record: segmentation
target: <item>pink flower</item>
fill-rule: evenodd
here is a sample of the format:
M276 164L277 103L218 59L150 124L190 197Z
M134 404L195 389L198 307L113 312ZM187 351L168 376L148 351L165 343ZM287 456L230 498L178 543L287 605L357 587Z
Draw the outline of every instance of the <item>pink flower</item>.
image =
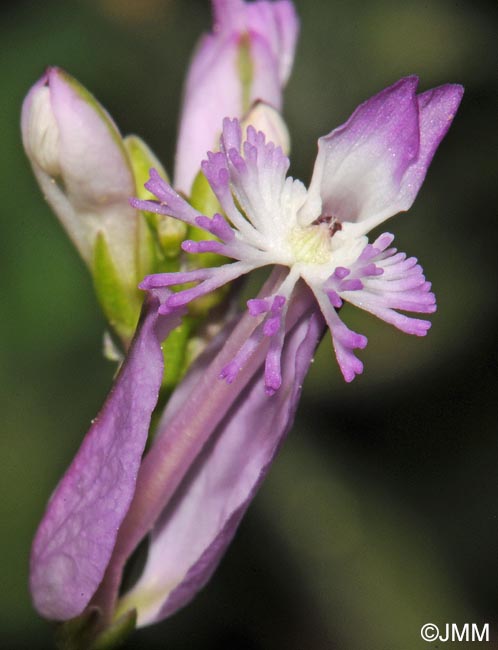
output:
M311 297L303 293L295 302L287 320L289 330L282 358L282 390L271 398L261 389L264 355L256 353L233 385L216 380L222 367L255 327L254 319L248 314L225 331L196 363L171 397L151 448L142 459L152 413L158 397L163 368L161 342L178 323L181 310L163 315L160 309L170 293L165 288L149 292L134 341L104 406L94 421L74 459L53 494L32 545L30 587L36 609L45 618L62 621L78 616L89 606L97 607L97 629L102 629L136 609L138 626L148 625L169 616L192 599L214 571L292 423L305 376L323 330L323 321L311 308ZM118 601L122 572L129 557L146 534L151 533L147 562L138 583ZM279 281L278 274L267 283L267 289Z
M391 248L392 235L384 233L368 244L366 233L394 214L411 206L439 143L449 127L462 96L462 87L448 84L416 96L416 78L405 78L361 105L346 124L319 140L319 152L308 191L301 182L286 177L288 158L250 126L244 142L238 120L224 119L220 152L208 154L202 168L225 214L200 215L154 171L147 186L159 202L131 200L134 207L169 215L214 234L218 240L183 242L186 252L215 251L235 260L220 267L149 276L142 285L148 292L138 330L111 393L71 465L54 492L34 541L31 562L31 589L37 610L47 618L66 621L94 605L100 613L98 630L136 609L139 625L147 625L172 614L192 598L212 574L291 425L306 372L327 322L340 367L347 381L363 370L353 351L366 345L366 338L349 330L337 312L345 299L411 334L425 335L430 322L400 314L398 310L430 314L435 308L435 299L416 261ZM248 311L207 349L171 397L150 450L142 457L164 367L160 343L177 324L188 302L256 268L267 265L276 266L257 298L248 301ZM146 565L134 588L118 598L123 568L139 542L151 533ZM198 282L195 286L172 294L167 287L186 282Z
M172 294L160 309L165 314L259 267L274 265L286 268L282 282L270 293L248 303L249 312L259 324L220 373L230 384L264 340L269 341L266 355L265 388L271 395L282 385L281 358L285 337L288 308L307 284L329 328L339 366L347 382L364 370L353 350L366 347L367 338L350 330L337 313L344 300L366 310L407 333L424 337L431 323L399 312L432 313L436 310L435 298L417 260L391 247L394 236L385 232L369 243L366 234L398 212L408 210L415 199L437 147L448 130L464 92L459 85L445 85L416 96L417 77L404 78L359 106L347 122L318 141L319 151L308 191L300 181L285 176L290 162L279 147L265 140L265 135L249 126L244 141L238 120L224 119L219 153L210 153L201 166L225 214L200 215L153 170L146 186L157 198L159 202L132 200L133 207L168 215L204 229L219 239L183 242L183 250L193 253L215 252L235 260L223 266L147 276L141 286L147 290L193 282L197 285Z

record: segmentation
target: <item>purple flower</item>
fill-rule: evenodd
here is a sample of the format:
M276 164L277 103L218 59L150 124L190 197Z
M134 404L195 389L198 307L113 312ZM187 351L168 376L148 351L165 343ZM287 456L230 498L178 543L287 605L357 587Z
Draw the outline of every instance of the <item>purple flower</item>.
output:
M287 0L272 2L264 0L251 3L240 0L213 0L214 25L212 34L205 35L201 40L194 54L187 78L177 148L174 183L175 188L188 194L194 179L199 170L199 162L208 150L214 147L219 136L222 119L227 115L242 117L256 100L262 101L280 110L282 106L282 92L291 71L298 32L298 22L293 4Z
M256 325L252 317L242 318L232 332L223 332L223 350L211 346L176 391L156 432L154 444L142 459L163 376L162 340L178 323L182 310L159 312L170 292L163 289L148 291L140 321L124 363L101 412L92 425L72 463L54 491L34 540L31 557L30 586L35 608L46 618L64 622L95 606L100 613L96 628L103 630L124 610L137 608L141 625L167 616L193 596L212 573L291 423L309 362L323 330L322 318L311 310L311 297L303 294L288 322L289 331L282 361L284 390L272 401L260 389L265 357L257 353L234 385L216 382L214 391L205 378L213 380ZM130 279L131 291L136 292L138 269L148 268L133 257L137 251L136 221L138 213L129 205L144 160L153 157L139 142L139 157L133 157L136 137L124 142L108 114L82 86L61 70L53 68L32 88L23 106L22 128L24 145L40 185L90 268L102 270L104 288L113 308L127 306L132 298L115 301L117 284L109 281L109 271L119 284ZM215 144L224 114L235 114L261 126L286 148L288 134L279 113L282 89L290 72L299 25L290 1L245 3L240 0L213 0L215 23L213 34L204 37L192 62L186 88L176 160L176 187L189 190L205 151ZM153 558L160 557L161 572L153 568L155 591L149 578L143 580L116 606L123 568L134 549L152 529L152 542L146 572L149 577ZM179 522L184 535L198 541L187 548L183 534L174 534L176 545L168 540L173 519ZM202 485L206 480L213 484L212 498L205 502ZM173 564L162 558L164 543L170 549L168 558L183 557ZM104 244L104 254L96 255L99 241ZM252 427L257 425L260 435L254 436ZM109 321L116 327L113 310Z
M265 475L293 421L304 379L324 328L323 319L313 310L311 296L303 291L289 315L289 329L282 357L282 389L270 398L262 389L264 352L256 353L233 385L217 380L220 370L237 347L255 329L254 319L248 315L243 317L229 336L223 332L216 345L198 362L170 400L159 428L161 432L141 468L135 499L120 534L125 558L143 531L143 511L148 508L154 518L146 563L138 583L118 601L116 617L136 607L138 626L147 625L169 616L189 602L211 577ZM152 487L156 486L157 511L153 512L149 500ZM107 584L103 591L95 603L105 602ZM117 553L114 560L116 568L121 564ZM275 276L269 282L274 284L280 280ZM192 453L202 445L199 455Z
M173 395L159 425L154 443L142 460L151 414L158 396L163 366L161 342L178 322L179 311L160 313L170 292L152 289L145 303L142 318L123 367L104 406L86 436L72 464L53 493L32 547L30 585L35 607L46 618L63 621L81 614L89 604L101 612L98 626L102 629L132 609L137 609L139 626L152 623L172 614L191 599L212 575L293 420L305 375L323 330L323 321L313 308L311 296L304 291L290 311L287 324L289 330L282 358L282 390L271 398L261 389L264 355L263 350L256 353L232 386L217 380L221 368L256 326L250 314L230 326L199 359ZM136 586L116 603L124 565L138 544L152 530L146 566ZM267 291L281 280L277 271L266 284Z
M171 216L215 235L218 239L182 244L186 252L216 252L235 260L222 266L147 277L142 286L148 291L140 324L123 367L104 406L71 465L52 496L34 542L31 561L31 589L37 610L48 619L67 620L94 606L99 612L101 630L135 608L139 625L147 625L172 614L191 599L211 576L291 424L309 364L327 322L343 375L348 381L363 369L353 350L366 346L366 338L347 329L337 311L346 299L411 334L425 335L429 322L401 314L397 310L427 313L435 310L435 299L417 261L391 249L392 235L384 233L369 244L365 234L395 213L411 207L435 151L453 119L462 94L462 87L448 84L416 96L416 78L406 78L361 105L346 124L322 138L310 188L286 176L289 162L279 147L267 142L264 134L249 127L244 142L238 120L224 120L220 152L210 153L202 168L225 214L200 215L154 171L147 185L159 202L132 200L133 206ZM170 400L149 451L143 456L151 415L157 400L163 369L161 342L175 326L188 302L256 268L268 265L276 266L257 298L248 301L248 311L234 324L227 326L191 369ZM150 545L143 573L133 588L118 598L123 570L130 555L150 532ZM194 281L197 285L171 294L167 287Z
M273 394L282 384L281 362L288 309L307 284L329 328L339 366L346 381L351 381L364 367L353 351L366 347L367 338L350 330L337 313L345 300L375 315L407 333L424 337L431 322L409 316L397 310L426 314L436 311L435 297L416 259L392 248L393 235L384 232L370 244L365 234L398 212L408 210L415 199L437 147L448 130L462 97L461 85L444 85L416 96L417 77L407 77L360 105L345 124L318 140L319 151L308 191L301 182L285 176L290 162L279 147L265 140L265 135L249 126L244 140L238 120L224 119L219 153L209 152L201 167L225 214L200 215L153 170L146 186L157 198L159 202L132 200L133 207L172 216L217 236L216 240L183 242L183 249L191 253L214 252L235 260L222 266L148 276L141 285L145 290L194 282L198 284L170 295L160 309L165 314L261 266L276 265L288 269L282 281L272 292L248 303L249 312L259 324L221 371L221 377L231 384L264 340L268 340L265 374L266 393Z

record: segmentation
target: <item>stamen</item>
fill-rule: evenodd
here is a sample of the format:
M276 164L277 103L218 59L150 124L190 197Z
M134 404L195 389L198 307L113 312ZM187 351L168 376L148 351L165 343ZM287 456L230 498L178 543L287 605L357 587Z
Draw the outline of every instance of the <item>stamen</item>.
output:
M342 230L342 224L337 217L330 215L321 215L313 221L311 225L315 225L326 224L329 226L329 234L332 239L335 233Z

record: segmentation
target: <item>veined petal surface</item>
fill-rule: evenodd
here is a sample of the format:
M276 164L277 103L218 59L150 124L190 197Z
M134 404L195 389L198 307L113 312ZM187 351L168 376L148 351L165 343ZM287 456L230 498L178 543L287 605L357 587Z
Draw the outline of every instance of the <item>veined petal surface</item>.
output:
M102 409L94 421L73 461L53 493L34 540L31 555L30 587L35 607L43 617L55 620L67 620L82 613L101 581L113 550L118 530L126 514L134 493L137 475L146 441L152 412L156 404L163 374L163 359L160 343L169 331L179 324L178 314L158 316L159 297L164 297L168 290L159 290L150 294L145 303L141 321L125 361Z
M242 517L265 475L283 439L291 426L305 376L324 327L322 316L314 310L306 313L286 336L282 359L282 384L276 395L270 396L263 391L261 384L264 366L258 371L219 424L152 531L148 557L142 576L130 592L124 596L119 608L123 612L132 607L137 607L139 627L167 617L189 602L210 578L232 538ZM173 409L177 408L179 400L173 396ZM194 382L187 378L189 390ZM169 420L168 409L165 414L165 423Z

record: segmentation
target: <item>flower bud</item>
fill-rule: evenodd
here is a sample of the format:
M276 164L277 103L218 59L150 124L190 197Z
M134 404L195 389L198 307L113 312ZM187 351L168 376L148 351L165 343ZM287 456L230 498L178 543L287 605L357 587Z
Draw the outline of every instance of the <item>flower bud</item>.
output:
M67 73L57 68L49 68L45 74L31 89L23 104L21 124L23 144L42 192L92 273L97 294L108 320L126 344L130 340L137 320L142 299L136 286L145 273L152 268L152 248L147 238L142 215L128 204L128 199L137 192L132 165L118 129L108 114L89 92Z
M284 154L288 155L290 151L290 136L286 124L278 110L263 102L256 102L248 113L241 122L241 127L244 133L248 125L252 125L256 130L265 133L267 140L273 142L276 146L280 146Z
M282 106L282 92L291 70L298 29L298 21L292 4L286 0L271 2L264 0L250 3L239 0L213 0L214 31L202 38L192 59L186 83L177 150L174 185L176 189L188 193L199 169L200 163L208 150L212 150L219 137L221 124L224 117L241 118L258 99L280 110Z

